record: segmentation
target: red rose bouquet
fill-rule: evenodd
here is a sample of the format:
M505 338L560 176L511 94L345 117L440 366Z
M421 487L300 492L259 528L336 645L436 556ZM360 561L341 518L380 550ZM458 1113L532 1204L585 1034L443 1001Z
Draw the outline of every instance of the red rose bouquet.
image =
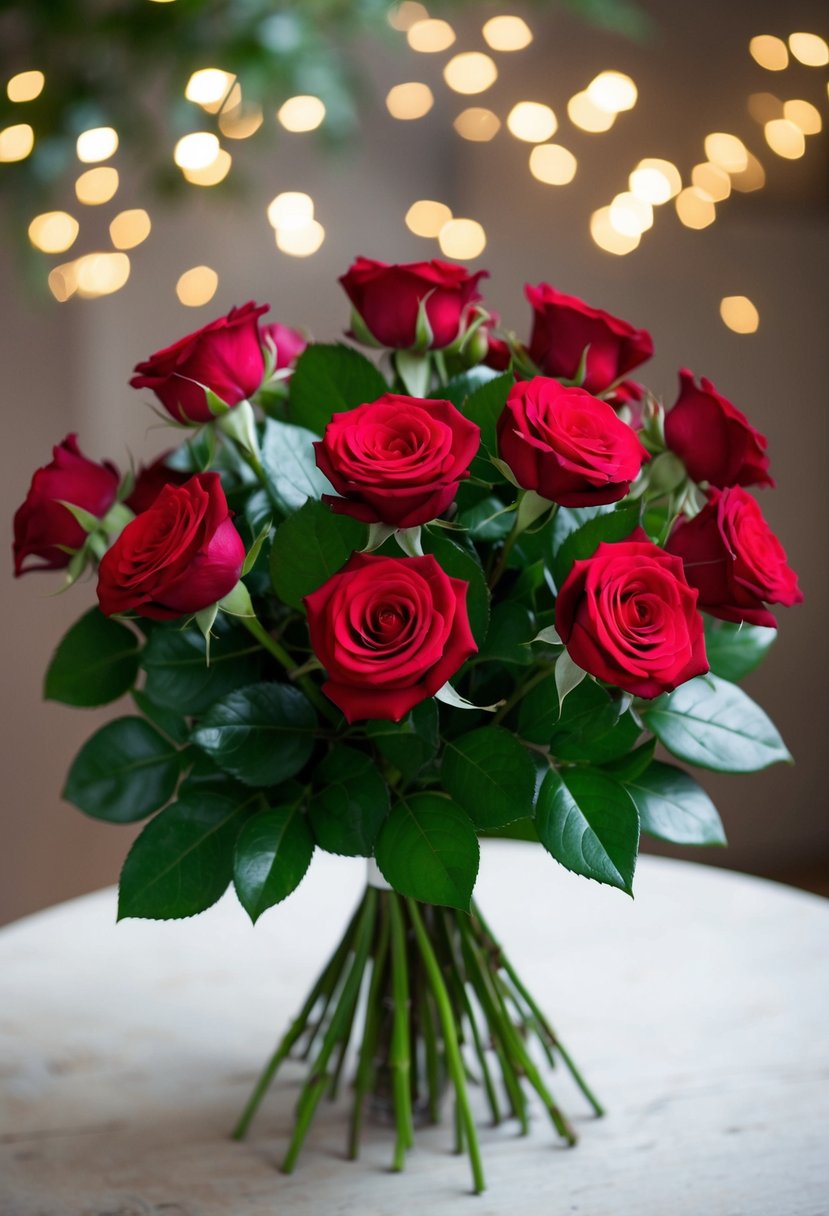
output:
M120 917L188 917L210 907L230 884L253 921L296 889L318 849L369 859L368 888L333 955L265 1070L236 1129L242 1136L283 1060L296 1048L310 1063L283 1169L292 1170L320 1098L336 1090L352 1045L357 1048L349 1152L357 1156L365 1099L387 1093L396 1128L394 1167L402 1169L418 1112L437 1122L445 1088L454 1092L458 1143L469 1154L476 1191L484 1184L467 1078L480 1079L493 1121L512 1116L527 1130L529 1092L535 1091L561 1138L576 1138L549 1086L547 1067L559 1058L597 1114L601 1107L472 901L482 836L495 833L533 841L564 868L631 893L641 832L684 844L722 844L724 831L712 802L683 764L727 772L752 772L789 756L773 724L736 684L763 656L776 634L772 606L802 598L782 548L746 486L771 485L765 439L710 382L682 371L680 398L668 412L629 376L653 351L649 334L544 284L526 289L535 316L527 344L504 332L480 299L478 275L437 261L397 267L360 258L340 280L353 307L350 336L371 349L313 343L251 302L139 363L132 385L153 392L185 440L131 477L83 455L70 434L38 472L14 522L14 570L64 570L67 584L92 571L98 599L61 641L46 675L45 695L70 705L100 705L129 694L134 707L92 735L71 767L64 796L89 816L123 824L149 819L126 858L119 887Z

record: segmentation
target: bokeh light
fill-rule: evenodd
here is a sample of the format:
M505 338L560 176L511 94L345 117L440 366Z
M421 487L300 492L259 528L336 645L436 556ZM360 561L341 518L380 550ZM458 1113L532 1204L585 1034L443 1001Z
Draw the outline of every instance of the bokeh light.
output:
M642 201L653 205L662 205L677 195L682 187L681 176L676 166L670 161L659 158L645 158L639 162L629 176L628 183L631 192Z
M453 91L466 95L478 94L492 86L497 78L498 70L491 57L481 52L461 52L451 58L445 66L443 74L446 83Z
M638 198L630 191L617 194L611 203L608 212L608 217L611 227L621 235L629 237L639 236L653 225L653 210L650 204Z
M736 191L746 193L762 188L765 184L766 177L764 168L756 156L749 152L747 166L742 172L730 174L732 188Z
M759 326L759 313L753 302L746 296L739 295L724 297L720 303L720 315L725 325L734 332L740 334L750 334L756 332Z
M84 298L94 298L112 294L122 288L127 282L130 272L130 260L127 254L122 252L93 252L76 259L75 267L77 278L77 294Z
M445 204L435 200L421 199L412 204L407 211L405 218L406 225L415 235L426 238L434 238L438 236L441 230L452 218L451 209Z
M219 140L216 135L210 132L194 132L184 136L177 141L174 151L174 161L183 170L196 170L205 168L216 159L220 150Z
M288 131L294 133L305 133L316 129L323 123L326 113L326 108L321 98L314 95L297 95L286 100L278 110L277 117L281 125Z
M749 45L750 54L759 65L769 71L782 71L788 66L789 56L785 41L773 35L757 35L750 40Z
M730 174L744 171L748 163L748 152L742 140L733 134L721 132L714 132L705 137L704 146L707 159Z
M548 105L531 101L522 101L513 106L506 120L508 129L517 138L525 142L540 143L550 139L559 126L555 113Z
M219 281L218 275L214 269L206 265L198 265L181 274L176 285L176 294L180 302L187 307L199 307L209 302L216 293Z
M306 257L315 254L323 243L325 236L325 231L322 225L315 219L310 219L304 226L287 228L283 227L276 228L275 236L276 244L280 251L294 257Z
M427 84L420 82L405 82L391 88L386 97L386 106L392 117L399 120L414 120L425 116L431 109L434 103L434 99L432 91Z
M79 160L85 163L94 163L109 159L117 150L119 143L119 136L113 127L100 127L86 130L79 135L76 142L76 153Z
M293 191L279 193L268 205L267 212L268 223L275 229L298 229L306 226L314 217L314 202L311 196L304 192Z
M455 130L462 138L474 142L487 142L495 136L500 128L501 122L497 115L489 109L481 107L469 107L461 112L455 119L453 125Z
M491 49L500 52L514 52L524 49L533 41L533 35L531 29L521 17L513 15L499 15L491 18L483 25L482 32L484 39Z
M6 88L7 97L13 103L23 103L31 101L37 98L43 90L45 83L44 73L38 70L30 70L18 73L9 79Z
M615 70L607 70L602 72L591 81L586 90L587 95L592 103L599 109L612 114L617 114L631 109L635 106L638 96L638 90L631 77Z
M692 185L704 195L713 203L723 201L729 197L732 188L730 175L720 166L707 162L694 165L691 176Z
M221 132L227 139L242 140L251 137L262 126L264 119L262 107L258 103L253 102L242 105L241 103L229 109L223 109L218 118L218 124Z
M564 146L557 144L539 144L530 152L529 165L531 174L542 183L558 186L570 183L575 176L577 169L577 157Z
M820 112L813 104L806 100L800 99L793 99L785 102L783 106L783 117L797 126L804 135L816 135L822 130L822 120Z
M604 251L620 256L633 252L638 246L640 242L640 235L623 235L616 230L610 222L610 207L602 207L592 213L590 220L590 234L595 244Z
M428 11L424 5L414 0L404 0L390 10L387 16L388 23L395 29L401 32L406 32L414 23L428 18Z
M151 229L151 222L150 217L146 210L138 208L123 211L114 217L109 226L110 238L115 249L126 250L135 247L143 242L149 236Z
M805 137L802 130L793 122L786 118L780 118L766 123L764 127L764 135L767 143L773 152L782 158L789 159L798 159L805 154Z
M42 252L51 253L65 252L74 243L79 231L79 222L65 211L52 211L36 216L29 225L28 233L31 243Z
M691 185L682 190L676 198L675 203L677 214L682 224L686 227L697 230L707 227L716 220L716 209L714 203L702 191Z
M446 50L456 42L456 32L446 20L427 18L416 21L407 29L407 41L412 50L423 53L436 53Z
M79 176L75 183L75 191L78 201L85 205L101 205L111 200L117 192L119 185L119 175L117 170L112 167L101 166L87 171Z
M486 247L486 234L482 225L473 219L465 218L456 218L448 221L441 229L438 237L441 251L447 257L457 260L470 260L479 256Z
M585 90L572 96L567 104L567 111L571 122L580 129L589 133L602 133L608 131L612 126L616 117L615 113L604 110L597 106L591 99Z
M11 163L23 160L30 154L34 145L34 130L29 124L15 124L0 130L0 162Z
M790 35L788 41L789 48L793 56L803 65L814 67L822 67L829 64L829 45L821 36L811 33L797 32Z
M192 184L202 187L209 187L217 185L227 177L232 165L232 158L230 152L220 148L215 159L203 168L182 170L185 179Z
M225 101L235 81L234 75L222 69L214 68L203 68L192 73L185 88L185 98L210 112L217 112Z

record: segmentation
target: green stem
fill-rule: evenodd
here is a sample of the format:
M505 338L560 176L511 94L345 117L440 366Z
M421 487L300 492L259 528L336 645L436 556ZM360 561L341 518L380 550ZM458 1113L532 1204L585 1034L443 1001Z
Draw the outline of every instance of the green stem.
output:
M262 625L256 616L240 616L238 619L272 656L276 658L285 669L287 674L302 690L308 699L324 717L336 725L340 724L340 715L335 708L307 675L298 674L300 669L290 654Z
M430 994L427 989L422 989L418 1005L420 1024L424 1042L428 1105L428 1116L431 1123L436 1125L440 1120L440 1102L441 1090L439 1049Z
M489 588L491 593L504 572L510 554L515 543L523 530L519 525L518 515L516 512L516 520L502 547L495 566L489 579Z
M449 1071L453 1082L458 1103L473 1175L474 1192L480 1194L485 1190L485 1184L476 1131L467 1092L463 1064L458 1044L452 1007L440 970L415 901L408 897L407 902L410 916L421 955L435 999L442 1028Z
M414 1137L411 1102L410 1049L409 1029L410 1009L408 967L404 926L399 897L393 891L388 894L391 923L392 986L394 1015L390 1059L392 1071L395 1114L397 1133L393 1164L393 1169L398 1172L404 1168L406 1150L412 1146Z
M554 674L555 668L554 664L547 664L539 670L516 688L510 696L504 702L492 718L490 724L495 725L499 724L514 707L529 691L550 676Z
M379 913L380 925L377 945L372 965L372 974L367 997L365 1027L356 1070L349 1142L349 1159L354 1160L358 1158L363 1108L366 1095L373 1083L376 1072L375 1054L382 1011L382 991L389 948L390 932L388 908L388 901L381 896L379 903Z

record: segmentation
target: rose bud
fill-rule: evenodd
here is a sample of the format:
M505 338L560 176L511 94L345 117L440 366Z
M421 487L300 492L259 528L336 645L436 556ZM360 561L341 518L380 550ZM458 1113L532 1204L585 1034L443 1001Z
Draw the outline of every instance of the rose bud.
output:
M536 287L525 285L525 294L533 310L533 322L528 354L540 371L547 375L569 380L576 378L587 350L583 387L593 393L603 393L633 369L653 355L653 342L649 333L599 309L592 308L576 297L559 292L547 284L543 283Z
M730 401L718 393L711 381L701 377L699 388L694 382L693 373L683 368L680 372L680 394L674 406L665 416L664 430L667 446L681 458L692 480L722 487L737 485L775 485L768 471L767 440Z
M540 376L516 384L511 388L497 426L499 453L523 489L532 490L545 499L566 506L600 505L617 501L625 496L648 454L631 428L617 417L611 406L582 389L564 386L555 379Z
M272 348L275 355L274 371L281 371L292 368L308 344L306 337L300 331L277 322L266 325L260 325L259 330L261 343L266 352Z
M434 557L393 558L355 552L340 571L305 599L312 648L329 675L322 690L341 710L349 722L367 719L400 720L417 704L436 693L477 649L468 622L466 606L467 582L447 576Z
M649 541L641 529L630 540L612 544L602 543L591 558L575 562L559 593L555 613L556 628L572 660L590 674L636 696L652 699L707 671L702 617L697 609L697 592L686 582L681 561Z
M229 408L250 397L260 387L265 366L259 335L258 318L269 308L249 302L149 357L135 368L136 373L130 381L131 387L152 389L170 415L178 422L197 425L212 421L215 415L210 408L205 390L209 390Z
M88 533L64 504L68 503L99 519L103 518L115 502L119 483L119 472L110 462L96 463L83 456L78 447L77 436L73 432L54 448L51 462L34 473L26 499L15 514L13 522L13 547L15 576L35 570L52 570L68 567L74 552L81 549ZM41 559L40 564L25 566L29 558Z
M323 499L335 511L368 523L382 523L397 528L409 528L428 522L443 513L455 498L460 481L468 476L468 467L480 447L479 427L464 417L449 401L421 399L387 393L375 401L332 416L321 441L314 444L317 465L342 497L323 495Z
M166 464L167 458L171 455L171 451L167 451L150 464L140 467L136 475L134 485L128 497L123 501L136 515L151 507L163 487L169 484L180 485L188 480L192 472L172 468Z
M392 265L360 256L339 280L353 306L355 335L358 339L387 348L409 350L444 349L460 342L476 315L475 305L481 298L476 284L489 273L482 270L470 275L464 267L439 260Z
M238 583L245 558L244 544L232 521L220 480L217 473L205 473L192 476L184 485L166 485L150 507L128 524L101 560L97 592L100 606L105 615L130 612L159 621L194 614L226 596Z
M723 620L775 627L776 619L763 604L774 603L790 606L803 601L795 572L790 568L782 545L765 520L757 501L741 487L732 487L722 490L712 489L701 512L693 518L678 521L665 548L683 560L687 581L699 591L699 608Z

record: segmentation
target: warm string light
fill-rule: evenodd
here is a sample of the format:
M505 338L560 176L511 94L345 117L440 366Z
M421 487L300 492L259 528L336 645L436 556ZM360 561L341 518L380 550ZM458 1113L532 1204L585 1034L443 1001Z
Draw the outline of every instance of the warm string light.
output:
M219 149L215 159L203 168L195 169L182 169L183 175L189 183L202 187L211 187L217 185L227 177L232 165L232 158L230 153L224 149Z
M220 149L218 137L213 132L194 132L184 136L177 141L174 151L174 160L177 166L183 170L199 170L205 168L217 159Z
M522 101L515 104L508 114L506 122L509 130L516 138L529 143L541 143L549 140L558 128L558 121L554 112L548 105L531 101Z
M14 163L25 159L31 153L35 141L33 128L28 124L15 124L0 130L0 162L7 163Z
M319 97L312 95L299 95L287 99L278 110L277 115L278 120L285 130L294 133L306 133L317 129L323 123L326 113L326 108L323 102Z
M38 70L28 70L17 74L9 79L6 88L7 96L10 102L22 104L36 99L43 90L45 83L44 73Z
M759 327L759 313L755 305L748 297L741 295L723 297L720 303L720 315L725 325L734 332L740 334L750 334L756 332Z
M119 138L117 132L111 127L101 127L86 130L79 135L76 142L76 153L78 160L84 163L93 163L106 160L113 156L119 146Z
M457 260L471 260L479 256L486 247L486 234L482 225L473 219L465 218L453 218L443 225L438 234L439 247L444 256Z
M267 207L267 218L275 232L275 244L280 251L294 257L307 257L318 251L325 239L325 230L314 215L314 202L310 195L303 192L291 191L279 193Z
M567 110L568 116L573 125L588 133L604 133L612 127L616 117L615 113L603 109L596 105L585 90L572 96L567 103Z
M45 253L57 253L66 251L74 243L79 231L79 222L65 211L53 211L36 216L29 224L28 233L31 243L38 249Z
M119 175L117 170L112 167L102 166L88 170L80 175L75 182L75 191L77 199L82 204L92 206L101 205L111 200L119 189Z
M228 95L234 85L235 75L224 70L216 68L203 68L192 73L185 88L185 98L211 113L217 113L227 101Z
M454 44L456 40L455 31L447 21L438 19L426 18L414 22L408 29L406 33L408 45L413 51L423 53L436 53L444 51Z
M415 0L403 0L390 10L387 16L388 23L396 30L404 33L417 22L427 19L429 15L425 6Z
M531 150L529 160L530 172L537 180L545 184L559 186L568 184L574 179L577 169L577 160L574 154L562 145L552 143L539 144Z
M187 307L200 307L209 302L214 296L218 287L219 277L216 271L207 265L198 265L180 274L176 284L176 294L180 302Z
M444 226L453 218L451 209L445 204L434 200L422 199L413 203L406 212L405 221L407 228L415 235L426 238L436 238Z
M109 226L110 238L114 247L120 250L125 250L133 248L142 243L149 236L151 229L151 222L150 217L146 210L138 208L123 211L114 217Z
M498 75L498 69L491 57L482 52L473 51L458 53L448 61L443 70L444 79L449 88L458 93L465 95L474 95L485 91L495 83Z
M829 45L824 38L816 34L804 32L797 32L789 35L788 46L792 56L802 64L811 67L823 67L829 64Z
M533 35L531 29L521 17L510 15L501 15L490 18L482 28L483 38L489 47L498 52L515 52L525 48L533 41Z
M405 82L391 88L386 97L386 106L391 116L396 119L404 121L415 120L425 116L432 108L434 101L434 96L429 86L421 82Z
M473 142L486 142L494 138L501 126L500 119L492 110L480 107L469 107L458 114L453 123L454 128L460 137Z

